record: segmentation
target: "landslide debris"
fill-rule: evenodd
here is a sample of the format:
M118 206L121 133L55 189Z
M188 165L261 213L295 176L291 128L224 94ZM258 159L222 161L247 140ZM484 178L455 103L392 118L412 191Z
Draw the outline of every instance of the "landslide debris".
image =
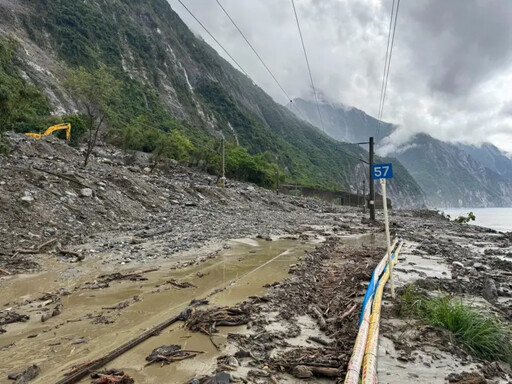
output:
M177 252L200 246L211 240L225 240L259 234L267 239L271 235L300 235L300 226L320 223L341 229L349 227L352 232L361 225L356 215L342 219L331 214L340 209L314 199L306 199L283 195L276 196L272 191L230 180L227 188L219 188L213 176L172 162L166 167L148 173L149 155L137 152L125 152L117 148L102 144L96 147L87 168L83 168L81 149L71 147L55 137L37 140L18 134L7 134L13 150L8 156L0 157L0 234L3 243L0 260L0 276L40 269L41 255L49 255L67 262L79 262L90 257L102 256L105 263L149 263L162 258L170 258Z

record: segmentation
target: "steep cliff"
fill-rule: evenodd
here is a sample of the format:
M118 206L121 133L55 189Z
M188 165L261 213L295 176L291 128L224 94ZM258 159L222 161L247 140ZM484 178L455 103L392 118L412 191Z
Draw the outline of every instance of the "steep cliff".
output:
M134 0L71 1L59 0L0 0L0 30L3 38L13 39L16 43L16 53L22 75L27 81L43 89L54 108L53 114L62 115L77 112L64 86L67 69L82 66L92 71L104 64L122 83L122 95L114 102L108 118L109 126L120 130L128 128L134 121L143 121L146 126L167 130L178 125L198 147L213 137L224 137L232 143L238 143L252 154L265 154L265 158L278 164L290 181L329 188L344 188L348 190L360 177L360 164L357 158L364 155L364 150L356 146L340 144L311 125L298 118L286 108L276 103L246 75L235 69L202 40L193 34L165 0L138 1ZM411 202L423 203L420 187L409 177L395 181L395 190Z

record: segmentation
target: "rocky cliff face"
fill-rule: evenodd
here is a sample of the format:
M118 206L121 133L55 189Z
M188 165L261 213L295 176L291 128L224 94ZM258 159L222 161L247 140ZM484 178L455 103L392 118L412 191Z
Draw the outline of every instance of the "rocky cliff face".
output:
M200 146L204 138L225 136L227 140L245 146L251 154L264 154L285 170L288 180L308 185L350 189L359 174L357 157L364 156L364 151L356 146L346 146L343 151L337 149L337 142L274 101L249 78L220 57L214 50L191 32L165 0L138 1L132 0L116 0L71 2L63 0L0 0L0 29L2 37L15 40L20 71L28 81L44 89L54 108L54 114L73 113L77 111L63 85L67 70L81 66L92 70L103 64L123 83L123 94L113 104L114 111L109 122L114 128L125 129L132 121L142 119L154 127L168 128L160 121L168 117L179 120L189 134ZM420 187L410 178L396 184L398 189L412 201L423 203Z
M362 142L367 141L369 137L375 136L378 131L380 138L387 136L393 132L395 128L392 124L381 122L380 127L377 119L356 108L340 104L328 102L323 102L319 103L319 107L322 119L320 120L317 108L315 103L299 98L293 100L293 103L288 105L289 109L309 122L317 127L323 127L328 135L340 141L351 142Z
M437 207L479 207L512 206L512 182L508 179L486 167L481 163L477 161L469 154L455 145L442 142L424 134L413 137L414 146L397 155L403 164L407 164L407 168L422 187L426 194L428 204Z
M426 134L420 134L415 136L392 156L406 168L425 193L427 205L431 207L477 207L512 206L512 160L501 152L495 146L488 144L478 147L459 144L451 144L437 140ZM324 103L320 105L324 126L328 134L339 139L354 141L363 141L379 132L379 138L387 136L393 132L394 128L391 124L382 123L379 129L377 120L354 108ZM301 100L296 103L300 113L310 122L320 126L315 103ZM400 191L394 191L396 195Z

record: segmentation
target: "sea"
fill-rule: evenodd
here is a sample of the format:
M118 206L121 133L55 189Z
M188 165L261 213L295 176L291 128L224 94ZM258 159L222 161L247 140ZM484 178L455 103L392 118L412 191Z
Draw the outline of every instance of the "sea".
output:
M505 232L512 232L512 208L451 208L442 210L445 214L449 214L453 220L454 219L460 216L466 216L470 212L474 212L476 220L469 223L471 224L491 228L498 231Z

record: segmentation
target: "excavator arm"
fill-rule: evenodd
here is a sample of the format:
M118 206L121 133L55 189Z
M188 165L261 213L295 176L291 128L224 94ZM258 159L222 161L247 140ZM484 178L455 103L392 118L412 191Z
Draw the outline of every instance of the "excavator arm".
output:
M53 132L61 130L66 130L66 140L69 142L71 138L71 124L67 123L63 123L65 124L60 124L49 127L43 134L31 133L26 133L26 136L32 137L38 140L42 138L44 136L48 136L52 134Z

